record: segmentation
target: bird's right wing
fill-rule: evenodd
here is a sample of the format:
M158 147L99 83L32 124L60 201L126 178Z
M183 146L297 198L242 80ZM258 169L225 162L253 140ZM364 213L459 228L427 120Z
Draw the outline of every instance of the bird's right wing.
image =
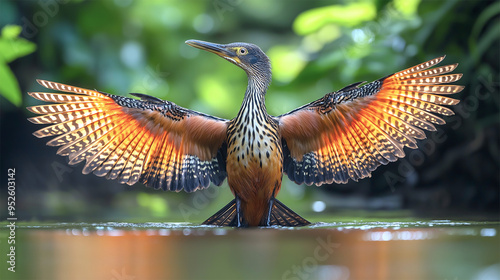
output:
M445 121L433 114L452 115L453 111L441 105L455 105L460 101L445 96L462 91L463 86L442 84L459 80L463 74L445 74L454 70L457 64L427 69L444 60L443 56L415 66L362 86L358 82L337 92L329 93L322 98L276 118L279 125L284 145L284 171L294 182L320 185L324 183L346 183L349 179L356 180L367 177L381 164L386 164L404 156L403 147L417 148L416 139L422 139L426 137L423 130L435 130L434 124L444 124Z
M173 103L142 94L136 94L141 100L108 94L100 92L42 80L37 80L41 85L48 88L69 93L65 94L37 92L28 93L33 97L42 101L62 103L29 107L30 111L42 115L28 119L35 124L53 124L33 133L38 137L57 136L47 143L50 146L61 146L57 153L69 157L71 165L87 160L83 170L84 175L92 172L98 176L105 176L109 179L118 179L120 183L133 184L140 181L146 185L158 189L177 191L183 190L191 192L201 188L206 188L212 183L219 186L227 176L225 166L226 155L225 144L228 121L183 108Z

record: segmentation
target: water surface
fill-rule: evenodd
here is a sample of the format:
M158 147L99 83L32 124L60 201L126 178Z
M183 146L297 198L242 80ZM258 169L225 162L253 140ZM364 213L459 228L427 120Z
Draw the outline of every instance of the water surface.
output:
M444 220L389 222L367 221L362 219L348 222L320 223L301 228L277 228L233 229L182 223L20 223L16 231L16 272L1 271L2 279L101 279L118 280L163 279L423 279L500 279L500 224L496 222L477 222ZM3 252L7 250L5 241L9 232L4 226L0 232Z

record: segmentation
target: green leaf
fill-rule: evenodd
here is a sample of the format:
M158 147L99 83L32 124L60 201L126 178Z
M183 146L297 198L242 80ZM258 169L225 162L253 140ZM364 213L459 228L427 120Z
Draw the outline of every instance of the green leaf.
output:
M233 114L237 112L234 106L235 103L238 104L237 97L232 93L230 85L229 87L227 83L222 83L218 82L216 73L202 75L198 80L197 85L197 89L200 95L200 99L206 104L218 111L229 112Z
M476 21L473 26L470 38L475 42L481 33L481 32L486 24L488 22L493 18L499 15L500 13L500 2L495 3L489 6L478 16Z
M2 37L0 40L0 60L6 63L9 63L18 58L28 55L36 50L36 45L33 43L23 39L17 38L19 39L6 39Z
M273 63L273 78L278 81L285 83L289 83L291 81L296 78L296 77L304 67L306 63L305 59L302 57L295 47L283 45L279 45L271 48L268 52L269 57Z
M0 60L4 62L9 63L14 60L20 57L28 55L36 50L36 44L21 38L16 37L20 34L21 26L8 25L3 28L1 33L3 37L0 37Z
M20 106L22 102L22 95L16 78L8 65L8 63L20 57L30 54L36 50L36 45L33 43L22 38L18 38L18 37L22 30L20 26L12 25L7 25L1 29L0 46L0 94L16 106Z
M22 30L21 26L15 25L8 25L1 29L3 30L1 32L2 36L0 37L8 39L13 39L18 37Z
M15 105L19 107L22 103L22 99L20 89L17 81L14 75L10 69L9 66L4 63L0 63L0 80L3 82L0 82L0 94L4 96L8 100Z
M315 32L325 25L331 23L349 27L355 26L363 22L375 19L377 11L375 5L369 2L362 2L360 3L353 3L346 5L333 5L309 10L302 13L297 17L293 24L294 31L300 35L306 35Z
M418 7L421 1L419 0L394 0L394 5L396 9L406 16L413 16L417 14Z
M476 51L471 55L478 61L485 52L494 46L494 43L498 40L500 33L498 29L498 25L500 21L500 20L496 20L492 25L492 27L486 30L480 39L476 46Z

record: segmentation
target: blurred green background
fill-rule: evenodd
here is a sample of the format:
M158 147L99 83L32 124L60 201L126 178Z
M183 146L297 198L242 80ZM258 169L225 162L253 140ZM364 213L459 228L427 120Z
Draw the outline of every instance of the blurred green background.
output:
M27 91L45 91L34 79L45 79L121 95L131 92L144 93L172 101L181 106L228 119L233 118L239 109L248 80L243 71L213 55L184 45L184 40L197 39L221 43L241 41L257 44L271 57L273 71L273 81L266 98L269 114L279 115L352 83L373 80L436 57L447 54L444 64L460 63L456 72L465 74L458 84L466 85L466 89L455 97L463 101L453 109L457 115L445 119L448 123L419 143L421 150L406 150L408 157L400 161L378 168L371 178L342 185L325 185L320 188L296 185L285 178L279 198L290 207L313 221L322 221L325 216L340 215L347 209L364 211L377 217L392 215L385 210L402 210L406 213L436 217L454 216L498 219L500 182L499 127L500 3L496 1L421 1L417 0L315 1L220 0L200 1L136 1L132 0L84 1L2 1L0 5L0 76L1 186L6 186L8 168L16 168L18 218L31 221L179 221L200 222L232 199L227 184L192 194L156 191L139 185L129 187L91 175L81 175L81 166L68 166L66 158L55 155L56 149L45 145L46 139L36 139L31 133L41 128L26 121L31 115L24 107L41 104L27 95ZM6 191L1 191L0 199L5 199Z

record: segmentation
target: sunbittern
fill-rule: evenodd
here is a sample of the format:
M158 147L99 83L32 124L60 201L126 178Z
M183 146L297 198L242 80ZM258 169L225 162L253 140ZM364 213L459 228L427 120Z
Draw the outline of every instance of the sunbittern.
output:
M209 187L211 182L219 187L226 177L235 199L207 220L203 224L226 226L302 226L310 223L276 199L284 173L297 184L345 183L350 179L355 181L369 176L378 166L404 157L403 147L417 148L416 139L425 139L424 130L435 131L434 124L445 124L444 120L433 114L452 115L454 111L440 105L456 105L459 101L446 96L461 91L463 86L442 84L458 81L462 74L445 74L454 70L458 64L430 68L443 60L444 56L426 62L366 84L355 83L283 115L275 117L266 112L265 95L271 80L271 67L269 59L257 45L245 43L218 44L195 40L187 40L188 45L214 53L240 67L248 74L248 84L240 111L234 119L226 120L190 110L148 95L133 93L139 100L42 80L37 81L44 87L73 94L31 92L30 96L43 101L62 103L29 107L30 111L42 115L28 119L35 124L54 124L33 133L38 137L59 135L46 144L50 146L61 146L56 153L69 157L70 165L86 160L83 171L131 185L139 181L156 189L191 192Z

